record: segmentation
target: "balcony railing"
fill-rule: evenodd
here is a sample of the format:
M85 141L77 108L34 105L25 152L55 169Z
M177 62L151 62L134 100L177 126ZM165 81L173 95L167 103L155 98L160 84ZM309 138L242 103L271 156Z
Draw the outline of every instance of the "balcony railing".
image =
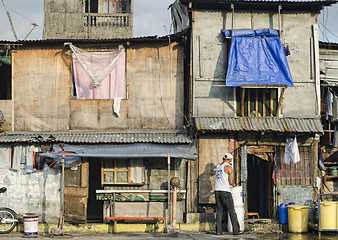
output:
M111 14L107 13L85 13L84 16L84 23L87 28L88 24L91 27L130 27L131 25L131 18L132 14L130 13L115 13Z

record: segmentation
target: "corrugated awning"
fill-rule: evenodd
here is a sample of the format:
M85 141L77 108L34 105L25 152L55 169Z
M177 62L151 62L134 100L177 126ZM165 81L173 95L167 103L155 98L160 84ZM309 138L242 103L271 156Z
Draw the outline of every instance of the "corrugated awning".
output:
M49 143L63 143L82 144L86 143L90 144L107 143L105 144L114 143L118 144L129 143L149 143L172 144L193 144L193 139L191 137L179 132L170 130L156 131L130 131L108 132L75 131L61 132L8 132L4 135L0 136L0 143L42 143L40 142Z
M63 153L65 158L66 162L71 162L76 160L81 157L118 158L142 158L161 157L166 158L170 153L170 157L186 159L191 160L197 160L197 152L195 144L150 144L139 143L137 144L112 144L90 145L78 145L74 146L68 145L61 147L54 144L53 152L46 153L42 153L41 156L46 157L52 158L59 161L62 159Z
M198 130L217 131L252 131L281 132L304 133L316 133L323 134L323 128L320 119L312 118L289 118L267 117L237 117L239 118L231 117L201 117L195 119L196 127Z

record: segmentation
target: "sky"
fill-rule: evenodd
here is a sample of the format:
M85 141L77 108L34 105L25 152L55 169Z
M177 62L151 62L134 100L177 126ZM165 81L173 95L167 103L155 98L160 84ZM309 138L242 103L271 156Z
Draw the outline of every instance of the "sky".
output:
M171 20L170 19L170 10L167 10L169 5L175 0L134 0L134 37L159 35L158 36L166 35L169 33ZM44 0L4 0L10 14L17 35L20 40L25 39L29 40L42 39L43 29L43 10ZM338 4L335 4L330 7L326 7L321 13L318 20L319 30L319 40L327 42L333 42L338 43ZM4 8L0 1L0 40L15 40ZM37 25L29 35L29 33L33 26L32 23L36 23Z

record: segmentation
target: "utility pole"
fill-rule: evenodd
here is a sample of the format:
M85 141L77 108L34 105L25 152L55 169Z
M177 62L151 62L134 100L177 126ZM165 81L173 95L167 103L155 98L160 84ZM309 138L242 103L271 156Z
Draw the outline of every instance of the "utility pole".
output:
M13 34L16 40L17 41L18 41L18 37L17 37L13 24L9 13L6 7L4 0L2 0L3 5L5 9L7 15L12 29Z

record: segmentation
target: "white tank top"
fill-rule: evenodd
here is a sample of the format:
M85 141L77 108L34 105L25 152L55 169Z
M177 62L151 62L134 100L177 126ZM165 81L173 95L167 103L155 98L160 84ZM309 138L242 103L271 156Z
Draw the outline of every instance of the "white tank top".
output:
M222 191L231 192L230 187L229 181L229 177L227 173L224 172L224 167L227 166L232 166L228 163L226 162L220 165L218 163L216 170L215 190L216 191Z

